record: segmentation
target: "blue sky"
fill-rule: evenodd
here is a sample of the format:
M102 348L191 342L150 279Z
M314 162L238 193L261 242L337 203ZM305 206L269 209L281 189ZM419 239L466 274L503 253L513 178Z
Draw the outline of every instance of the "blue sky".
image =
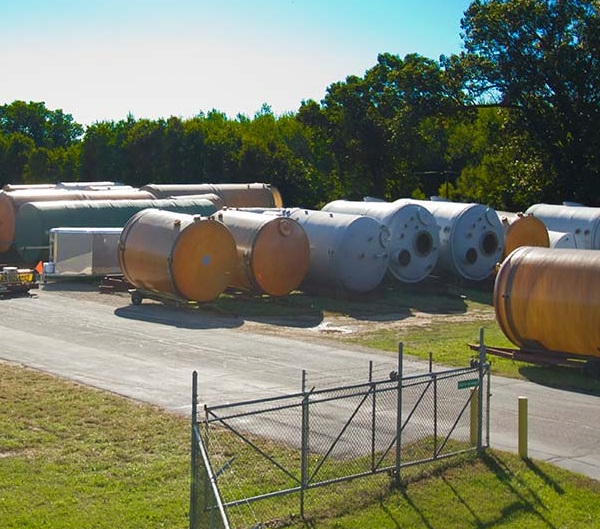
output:
M351 75L362 76L376 61L378 53L387 52L403 57L411 52L434 59L461 51L460 20L471 1L464 0L62 0L0 0L0 105L17 100L44 101L47 107L72 114L77 122L87 125L95 121L124 119L129 112L137 119L176 116L187 118L215 108L233 118L239 113L252 117L264 102L277 114L297 110L302 100L323 98L328 86Z

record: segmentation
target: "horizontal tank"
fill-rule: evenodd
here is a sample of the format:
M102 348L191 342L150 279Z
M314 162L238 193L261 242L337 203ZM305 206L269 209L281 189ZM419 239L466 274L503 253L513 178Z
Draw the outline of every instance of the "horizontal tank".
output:
M279 214L289 217L299 222L306 232L310 246L310 263L305 279L302 283L302 288L342 289L359 293L369 292L377 287L383 279L388 267L389 230L380 222L370 217L330 212L294 208L281 210Z
M512 252L500 266L495 282L493 300L497 321L501 329L511 342L523 349L543 350L595 357L600 357L600 252L595 250L550 249L535 247L521 247Z
M151 193L132 188L95 190L80 190L60 189L55 187L43 189L20 189L13 191L0 191L0 252L5 252L9 250L14 241L16 216L21 206L26 203L32 202L78 200L150 200L155 198Z
M368 216L373 218L386 225L390 232L389 253L389 271L397 280L407 283L415 283L424 279L433 271L439 256L439 231L434 216L423 206L401 199L392 203L381 201L354 201L336 200L325 205L321 210L334 212Z
M516 213L501 211L497 211L500 220L504 231L504 244L503 259L515 249L522 246L527 246L550 247L550 240L547 228L543 222L530 214Z
M577 242L575 238L574 234L554 231L548 230L550 245L551 248L566 248L577 249Z
M231 277L229 286L276 296L283 296L298 288L308 271L310 256L309 242L305 230L297 221L291 218L267 216L262 214L226 208L211 216L226 225L235 239L237 250L237 266Z
M218 195L222 199L225 206L232 207L282 207L283 205L281 196L278 190L274 187L268 184L262 183L237 183L207 184L151 184L145 185L140 189L150 192L157 198L170 198L175 196L204 194L211 193Z
M548 230L565 233L572 233L576 241L576 247L582 249L600 249L600 208L568 205L536 204L528 208L526 212L533 215L541 220L547 226Z
M226 226L219 221L198 215L191 215L155 209L145 209L132 216L124 227L119 240L118 258L120 267L126 280L139 289L191 301L202 302L211 301L220 295L227 287L236 265L236 246L232 235Z
M434 217L439 228L440 250L440 256L435 271L443 275L449 275L475 281L487 279L495 270L496 264L502 261L504 233L496 211L483 205L470 203L470 204L441 201L410 201L423 206L431 212Z
M34 263L40 260L48 260L49 234L50 229L61 227L123 227L132 215L141 210L148 208L154 208L190 214L200 214L207 217L216 211L214 204L206 199L186 200L168 200L118 200L112 201L91 200L69 201L39 202L31 202L23 204L17 213L15 235L15 248L24 262Z

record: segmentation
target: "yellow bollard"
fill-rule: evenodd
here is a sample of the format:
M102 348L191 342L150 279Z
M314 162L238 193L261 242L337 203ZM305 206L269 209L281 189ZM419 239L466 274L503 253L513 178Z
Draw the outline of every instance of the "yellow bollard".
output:
M527 397L520 396L518 399L518 454L523 459L528 459L528 401Z
M471 389L470 417L470 440L471 446L477 446L478 438L478 399L479 393L477 387Z

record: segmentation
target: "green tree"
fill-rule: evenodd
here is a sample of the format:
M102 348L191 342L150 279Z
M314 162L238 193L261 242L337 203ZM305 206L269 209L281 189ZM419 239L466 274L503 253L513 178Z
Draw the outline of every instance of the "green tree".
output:
M496 99L498 104L514 110L511 115L518 129L527 130L534 149L550 162L550 173L554 175L553 183L546 183L546 194L557 200L571 199L600 205L600 5L595 0L475 0L467 10L462 21L463 37L473 81L468 87L478 96Z
M26 102L17 100L12 103L0 106L0 131L5 134L18 133L30 138L37 147L54 148L65 148L78 140L83 133L83 127L75 122L70 114L66 114L61 110L51 110L47 109L44 102Z

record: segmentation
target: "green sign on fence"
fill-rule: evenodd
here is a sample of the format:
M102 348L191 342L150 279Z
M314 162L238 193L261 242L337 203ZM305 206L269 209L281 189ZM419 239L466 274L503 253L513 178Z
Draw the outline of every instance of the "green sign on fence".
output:
M477 387L479 384L479 379L475 378L477 379L470 379L458 381L457 386L458 384L458 389L464 389L468 388Z

